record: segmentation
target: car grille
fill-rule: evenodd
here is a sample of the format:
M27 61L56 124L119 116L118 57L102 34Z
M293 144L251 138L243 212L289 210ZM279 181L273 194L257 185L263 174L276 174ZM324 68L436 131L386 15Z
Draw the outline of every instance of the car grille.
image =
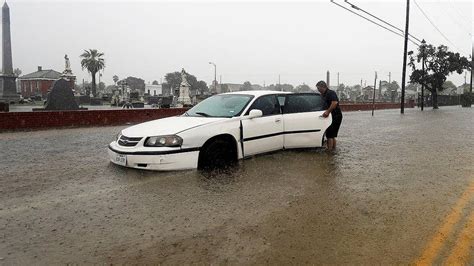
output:
M138 142L142 139L141 137L137 138L133 138L124 136L122 135L119 140L118 143L119 145L124 146L131 147L136 146Z

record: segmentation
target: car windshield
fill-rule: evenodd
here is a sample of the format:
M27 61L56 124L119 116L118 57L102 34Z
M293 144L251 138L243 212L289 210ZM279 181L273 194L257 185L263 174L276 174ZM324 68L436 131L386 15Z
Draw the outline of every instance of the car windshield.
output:
M232 117L240 115L245 107L253 97L252 95L238 94L223 94L219 95L216 95L206 99L195 106L189 110L184 114L187 116L214 117Z

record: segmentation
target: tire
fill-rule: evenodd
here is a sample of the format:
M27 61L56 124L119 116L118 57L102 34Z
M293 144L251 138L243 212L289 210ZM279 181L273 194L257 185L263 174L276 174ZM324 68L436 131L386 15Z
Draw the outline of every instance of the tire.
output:
M231 142L225 139L217 138L219 139L212 140L204 146L200 153L199 160L198 168L203 169L208 169L223 168L230 165L236 161L236 149L235 145Z

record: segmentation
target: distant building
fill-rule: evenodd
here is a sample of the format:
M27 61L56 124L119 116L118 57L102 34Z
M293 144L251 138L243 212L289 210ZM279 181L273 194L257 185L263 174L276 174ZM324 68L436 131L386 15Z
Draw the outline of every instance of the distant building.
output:
M222 86L225 85L226 85L229 91L227 92L230 92L239 91L242 84L222 83L224 84L218 84L217 87L217 93L222 93Z
M40 96L43 98L45 98L47 94L53 83L57 80L61 78L62 73L50 69L48 70L43 70L41 66L38 66L38 71L19 77L20 84L21 94L24 98L29 98L35 96Z
M456 87L450 87L452 88L447 88L443 90L440 93L439 91L439 95L457 95L462 94L462 89L460 89Z
M231 92L240 91L240 89L243 85L243 84L225 83L221 84L218 84L217 87L217 93L222 93L221 85L226 85L229 91L227 92ZM251 86L252 90L262 90L265 88L260 85L256 84L252 84Z
M373 98L373 88L372 86L369 86L362 88L362 100L366 101L374 99Z
M256 84L252 84L252 86L251 84L252 90L264 90L264 88L260 85Z
M160 84L156 85L152 85L148 84L146 85L145 86L145 93L147 93L151 96L161 96L163 93L162 85Z
M417 92L413 90L406 90L405 93L405 99L408 100L415 100L417 96Z

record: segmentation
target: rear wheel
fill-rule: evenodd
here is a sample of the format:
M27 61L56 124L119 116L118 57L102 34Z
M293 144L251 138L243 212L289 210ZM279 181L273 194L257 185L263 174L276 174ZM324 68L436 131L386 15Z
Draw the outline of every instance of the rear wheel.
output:
M235 144L228 140L222 138L218 138L210 141L210 142L205 144L200 153L199 160L198 169L208 169L223 168L232 164L237 161L236 156L236 149Z

